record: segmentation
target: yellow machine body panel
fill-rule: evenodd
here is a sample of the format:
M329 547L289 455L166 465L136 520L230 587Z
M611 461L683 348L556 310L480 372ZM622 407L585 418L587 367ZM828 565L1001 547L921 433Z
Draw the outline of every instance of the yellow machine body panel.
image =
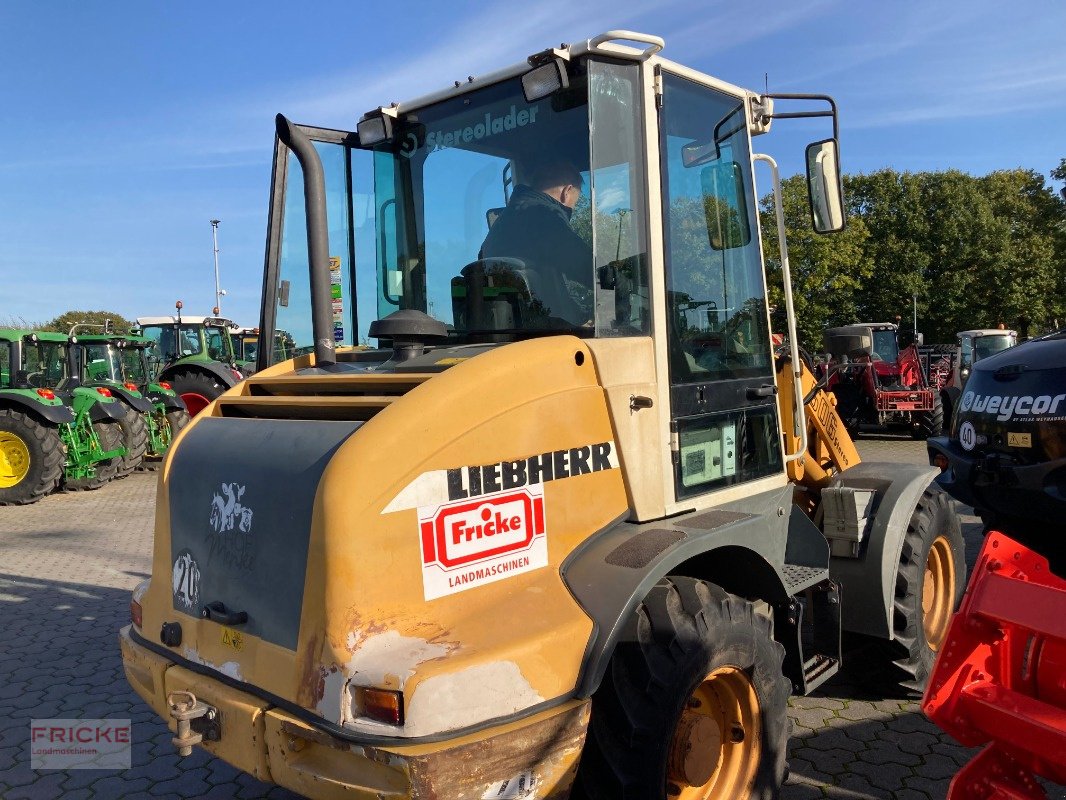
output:
M292 363L269 369L232 391L182 434L188 450L222 443L230 426L259 440L259 449L226 461L228 483L221 490L204 475L183 476L182 447L168 461L160 486L153 574L174 576L174 581L153 580L141 599L147 640L166 622L179 622L183 634L173 656L306 710L328 723L371 734L425 737L523 713L567 696L575 686L593 624L564 585L559 567L582 541L627 513L628 503L607 406L588 348L577 338L553 337L508 345L473 357L429 377L353 428L316 466L318 479L306 523L255 506L271 500L252 490L265 487L284 510L303 488L280 457L262 462L271 439L283 440L293 424L309 439L314 428L345 422L225 417L226 400L243 395L253 404L257 385L292 373ZM255 635L257 596L285 594L287 585L302 587L302 596L286 597L301 609L293 646L285 646L283 634ZM404 724L390 726L361 716L360 688L402 691ZM258 568L265 547L278 548L306 536L306 566L299 576L284 577L284 563L275 563L277 584ZM201 608L212 601L249 613L249 625L230 625L200 616ZM238 497L232 528L218 533L207 510L227 497ZM197 602L175 590L186 555L192 555L199 582ZM171 499L180 495L184 508L191 493L202 500L200 516L172 512ZM239 609L230 601L243 588L253 607ZM342 379L352 393L359 392L359 374ZM182 538L172 542L171 527L176 521ZM220 594L209 596L212 572Z

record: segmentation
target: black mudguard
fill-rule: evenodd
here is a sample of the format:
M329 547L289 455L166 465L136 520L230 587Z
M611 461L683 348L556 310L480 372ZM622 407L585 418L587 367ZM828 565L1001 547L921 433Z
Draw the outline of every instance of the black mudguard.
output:
M668 574L682 574L710 581L735 594L766 601L772 605L787 604L791 596L828 578L829 549L826 540L802 512L792 513L791 485L717 508L692 512L644 524L620 521L591 537L562 563L561 572L566 585L595 624L576 690L579 697L590 697L599 686L616 645L634 611L657 582Z
M90 420L95 423L96 422L112 420L119 420L123 418L127 412L127 408L125 404L117 400L109 403L98 402L94 404L89 412Z
M25 410L54 424L73 423L75 418L72 409L66 405L48 405L36 402L18 393L0 390L0 405L7 405L18 406L21 410Z

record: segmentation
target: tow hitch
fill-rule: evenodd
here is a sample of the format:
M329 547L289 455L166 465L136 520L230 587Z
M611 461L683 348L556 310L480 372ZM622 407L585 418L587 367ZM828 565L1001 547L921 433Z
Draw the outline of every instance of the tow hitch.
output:
M172 740L182 758L192 754L192 746L205 741L219 741L221 737L221 724L218 710L198 700L192 692L184 691L168 693L167 700L170 716L176 720L177 734Z

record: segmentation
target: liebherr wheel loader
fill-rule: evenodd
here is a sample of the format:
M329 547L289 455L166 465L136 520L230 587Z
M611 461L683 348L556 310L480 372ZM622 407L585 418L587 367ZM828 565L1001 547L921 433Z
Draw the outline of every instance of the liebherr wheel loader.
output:
M363 115L354 133L295 125L279 115L257 373L210 404L178 437L167 456L160 484L152 579L136 588L120 639L128 680L171 726L182 754L198 745L256 776L314 798L770 798L784 781L788 694L809 691L838 671L842 629L877 639L897 680L920 687L962 583L960 523L926 467L861 464L833 406L797 353L786 245L780 242L791 348L778 359L772 350L754 171L764 161L778 190L777 163L751 148L773 119L798 115L831 118L834 134L807 149L814 228L825 233L843 227L835 106L826 96L759 95L663 59L659 37L616 31L540 52L511 67ZM298 357L273 364L271 342L278 329L290 332Z

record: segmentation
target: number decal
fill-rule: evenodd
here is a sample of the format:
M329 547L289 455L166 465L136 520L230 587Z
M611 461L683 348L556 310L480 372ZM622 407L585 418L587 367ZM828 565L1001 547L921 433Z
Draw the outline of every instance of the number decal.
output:
M172 573L172 584L175 609L195 613L198 609L199 597L200 571L196 562L188 550L183 550L174 563Z
M971 422L967 421L962 424L959 429L959 441L964 450L972 451L976 445L976 433L974 427Z

